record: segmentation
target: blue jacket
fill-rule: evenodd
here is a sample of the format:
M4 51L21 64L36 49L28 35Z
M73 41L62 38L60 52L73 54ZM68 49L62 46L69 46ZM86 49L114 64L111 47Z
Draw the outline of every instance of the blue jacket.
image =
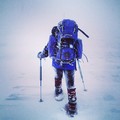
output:
M62 64L62 62L58 61L55 59L57 48L57 39L52 35L50 35L48 45L48 53L49 55L52 59L52 66L58 69L69 70L76 70L76 61L73 62L69 64L67 63ZM83 48L82 41L83 40L80 39L76 40L75 49L77 50L76 55L76 59L81 59L82 58L82 54Z

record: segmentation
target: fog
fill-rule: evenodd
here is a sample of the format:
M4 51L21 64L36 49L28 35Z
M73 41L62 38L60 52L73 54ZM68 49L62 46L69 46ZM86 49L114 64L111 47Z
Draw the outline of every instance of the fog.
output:
M53 26L58 24L58 22L65 18L67 18L75 20L80 28L87 33L90 37L88 40L83 34L79 32L79 36L83 41L84 52L87 56L89 60L88 63L83 55L83 62L81 64L85 82L88 92L82 92L83 88L79 73L80 72L76 71L76 85L78 94L78 98L79 114L75 119L92 120L120 120L120 102L119 104L120 94L119 92L120 88L120 52L119 54L120 49L119 44L120 46L120 16L119 12L120 6L120 1L118 0L74 0L25 0L0 0L0 96L0 120L8 120L12 119L35 120L41 119L50 120L69 119L60 109L67 101L67 94L65 100L60 103L56 102L53 97L54 89L54 73L53 69L51 65L51 60L48 56L42 63L43 69L43 96L44 102L39 104L39 60L37 57L37 53L42 50L47 43ZM63 81L64 85L63 86L65 92L66 90L65 81Z

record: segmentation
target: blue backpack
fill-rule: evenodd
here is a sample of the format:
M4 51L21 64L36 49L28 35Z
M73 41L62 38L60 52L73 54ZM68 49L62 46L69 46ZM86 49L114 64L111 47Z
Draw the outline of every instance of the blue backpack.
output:
M82 41L81 39L78 39L78 31L82 32L88 39L89 37L84 31L79 28L78 27L78 26L75 21L68 19L64 19L60 22L59 22L57 27L59 31L59 33L57 33L57 37L56 37L52 35L51 35L49 39L48 48L49 56L54 58L56 60L54 61L59 61L61 63L68 63L68 64L73 62L77 59L81 59L82 57L83 48Z
M75 62L76 59L80 59L82 58L83 50L82 40L78 38L78 31L82 32L88 39L90 37L83 31L79 28L78 27L78 26L74 20L67 19L63 19L60 23L59 21L57 28L58 28L59 32L56 37L52 35L51 35L49 39L48 48L49 56L53 58L60 63L65 64L63 63L72 64L70 63Z
M78 41L78 27L75 21L69 19L65 19L59 23L58 22L59 35L58 33L57 45L56 60L57 60L63 63L71 63L75 61L77 56L79 56L77 55L77 51L79 48L80 53L81 54L78 55L82 54L82 46L80 46L79 47L77 46L79 42ZM80 44L82 45L82 43Z
M58 39L59 40L63 38L71 38L75 40L78 39L78 26L75 21L68 19L64 19L64 20L58 23L58 28L59 32Z

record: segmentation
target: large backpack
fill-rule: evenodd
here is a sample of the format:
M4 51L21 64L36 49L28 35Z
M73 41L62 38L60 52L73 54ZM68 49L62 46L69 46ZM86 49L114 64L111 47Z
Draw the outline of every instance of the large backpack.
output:
M78 36L78 27L75 21L68 19L64 19L64 20L58 23L58 27L59 31L57 42L57 46L56 59L61 62L64 63L70 63L74 61L75 61L76 57L77 49L76 44L77 46Z
M63 38L68 38L77 39L78 37L78 26L75 21L69 19L66 19L62 20L62 21L58 23L58 27L59 33L58 38L59 40Z
M59 34L57 31L57 37L56 37L53 35L51 35L49 39L48 48L49 56L55 59L61 63L68 63L68 64L75 61L77 59L81 59L82 57L83 48L82 41L81 39L78 39L78 31L79 31L84 34L88 39L89 37L84 31L79 28L78 27L78 26L75 21L69 19L65 19L60 22L59 22L57 27L59 32Z

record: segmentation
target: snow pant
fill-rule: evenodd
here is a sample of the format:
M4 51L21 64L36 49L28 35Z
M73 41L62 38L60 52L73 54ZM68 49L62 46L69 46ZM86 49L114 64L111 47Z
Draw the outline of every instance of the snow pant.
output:
M72 108L73 110L76 109L76 99L77 101L76 94L76 89L74 85L74 75L75 71L73 70L67 70L55 69L55 88L61 88L62 87L62 83L63 73L64 73L66 80L67 89L68 97L68 104L71 110Z

